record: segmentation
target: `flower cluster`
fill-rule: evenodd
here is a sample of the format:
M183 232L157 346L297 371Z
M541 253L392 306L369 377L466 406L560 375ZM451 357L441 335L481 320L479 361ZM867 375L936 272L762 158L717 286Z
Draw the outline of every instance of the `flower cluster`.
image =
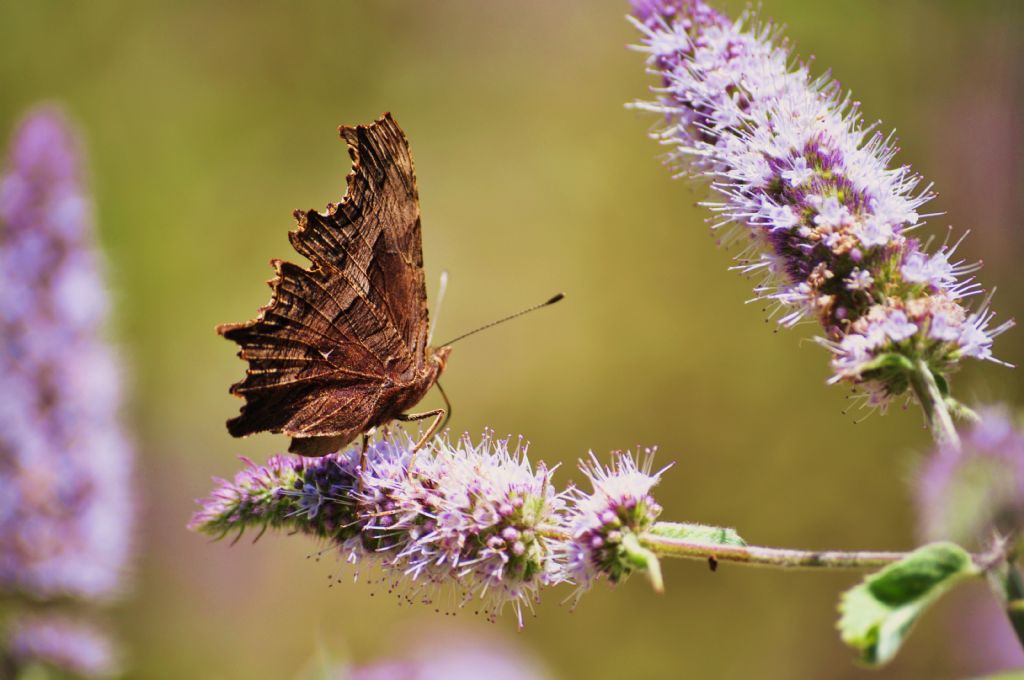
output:
M121 376L115 352L104 338L107 300L76 137L60 113L46 108L29 114L14 136L7 170L0 178L0 423L0 591L15 610L8 620L13 632L6 636L12 664L44 663L80 675L103 675L113 668L109 646L101 634L48 614L43 618L31 618L43 603L105 600L118 594L130 551L133 512L131 468L132 448L119 420Z
M994 532L1018 540L1024 528L1024 431L1018 429L1007 411L999 407L988 407L980 411L980 420L963 434L961 446L945 443L940 445L923 467L918 486L918 503L922 535L928 540L950 539L966 545L983 545L992 539Z
M611 465L605 468L592 453L589 460L580 462L580 468L589 480L594 491L590 494L575 489L570 521L573 541L568 544L567 568L580 593L589 588L597 577L606 576L613 584L621 581L637 568L630 554L629 536L639 536L651 527L662 511L650 493L667 467L652 473L653 450L648 450L639 465L630 454L615 454Z
M363 454L358 447L319 458L275 457L262 467L251 462L231 481L221 480L193 518L189 528L218 538L250 529L282 529L319 537L338 550L347 562L379 568L393 590L399 590L406 599L433 602L443 590L459 608L478 601L475 610L493 621L510 604L521 626L523 611L533 606L543 587L574 580L587 585L603 574L616 583L639 567L621 544L627 532L638 536L648 529L660 510L649 493L661 473L650 474L650 459L639 467L629 454L619 454L612 468L601 468L595 458L583 468L595 486L593 495L574 490L556 492L545 464L531 465L521 439L515 446L486 432L477 444L465 435L455 442L438 436L428 449L412 455L413 441L398 430L373 442Z
M756 298L767 302L784 327L812 317L824 326L823 343L833 351L834 381L845 380L865 387L874 404L884 405L888 398L908 389L908 373L924 366L940 377L949 373L964 356L993 361L992 339L1010 327L1012 322L993 327L988 298L969 311L963 299L982 292L972 275L979 267L956 257L958 243L946 243L931 252L910 232L921 225L921 208L931 197L930 189L907 166L891 167L896 150L892 138L863 123L858 104L827 76L813 79L806 64L794 62L790 49L772 26L749 27L747 15L734 23L700 0L632 0L650 70L662 79L656 102L637 105L664 115L666 123L654 136L670 147L669 160L682 170L709 177L721 200L705 203L717 216L715 227L737 225L730 238L750 241L740 256L739 270L764 277L756 288Z

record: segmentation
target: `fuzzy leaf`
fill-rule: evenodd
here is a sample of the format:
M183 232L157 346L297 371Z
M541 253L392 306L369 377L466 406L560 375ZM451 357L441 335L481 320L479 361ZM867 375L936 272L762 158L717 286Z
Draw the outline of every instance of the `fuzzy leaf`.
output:
M659 536L697 543L743 546L748 545L734 529L714 526L690 523L680 523L658 522L649 529L648 533Z
M924 610L962 579L980 574L969 553L953 543L933 543L920 548L900 561L866 577L862 583L843 594L839 608L841 616L838 626L844 642L860 651L864 661L871 665L883 665L894 657L914 624Z

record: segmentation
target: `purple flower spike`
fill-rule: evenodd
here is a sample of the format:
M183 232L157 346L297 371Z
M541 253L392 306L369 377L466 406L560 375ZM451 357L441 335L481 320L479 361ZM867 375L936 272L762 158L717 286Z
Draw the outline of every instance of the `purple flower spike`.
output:
M38 599L62 597L103 598L116 594L129 554L133 515L131 462L132 450L119 421L121 374L115 352L104 339L108 303L92 223L90 202L83 186L79 145L66 120L56 111L41 109L27 116L13 138L7 171L0 178L0 360L0 422L0 589Z
M992 339L1012 326L1012 321L993 326L988 296L971 311L964 306L964 298L983 292L972 276L979 266L956 258L957 244L930 253L909 233L921 225L921 209L933 194L907 166L891 166L896 150L892 138L863 123L859 105L827 76L812 79L806 64L794 62L790 49L774 26L752 26L748 13L732 23L702 0L633 0L634 22L643 34L639 49L647 53L649 70L660 78L656 101L636 106L662 115L666 123L653 136L669 147L668 160L682 172L708 177L719 199L705 203L716 215L714 228L733 226L723 242L746 241L737 269L762 278L754 292L784 327L815 318L824 328L823 344L833 352L834 381L847 381L865 388L869 405L884 407L890 398L908 390L910 373L923 363L934 375L947 376L964 356L993 361Z
M576 582L578 598L601 575L616 583L635 571L646 571L656 589L662 588L657 557L641 541L662 510L650 493L667 467L652 473L653 450L647 450L639 464L630 453L615 453L611 466L603 467L593 455L579 466L594 487L590 494L574 489L558 492L551 482L552 468L531 464L521 437L512 447L509 439L497 439L488 430L476 444L466 434L454 442L440 435L412 458L413 439L398 429L370 444L362 467L359 447L321 458L273 457L264 467L250 463L231 481L221 480L189 524L191 529L219 538L252 529L279 529L313 536L327 542L347 563L380 572L379 581L409 603L444 601L494 620L510 606L520 627L545 586Z
M568 532L565 522L565 494L554 491L548 469L542 464L534 468L527 459L525 445L509 449L508 440L495 439L489 432L476 445L466 435L453 444L445 437L436 438L429 450L419 451L409 470L413 440L398 431L373 443L367 450L365 470L359 468L359 447L320 458L274 457L264 466L250 465L231 481L218 480L218 486L189 524L192 529L218 537L250 528L283 529L309 534L331 542L349 563L379 569L392 590L399 590L408 601L434 602L443 591L458 608L473 605L473 610L494 621L507 605L513 607L521 627L524 607L529 610L542 587L566 580L558 561Z
M927 540L949 539L967 545L983 546L993 538L993 532L1018 538L1024 528L1024 432L1016 426L1006 408L990 407L978 411L982 419L963 434L961 449L949 444L941 445L925 464L918 485L918 502L922 535Z
M103 635L91 627L66 619L52 616L40 617L19 621L15 624L7 646L12 660L21 668L40 665L85 678L103 678L113 676L117 671L117 665L110 641Z

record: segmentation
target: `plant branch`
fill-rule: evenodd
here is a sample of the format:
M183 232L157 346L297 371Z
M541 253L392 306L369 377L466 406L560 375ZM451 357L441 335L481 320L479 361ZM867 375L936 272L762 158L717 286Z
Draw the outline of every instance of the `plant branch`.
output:
M640 543L660 557L673 557L731 562L784 569L808 569L812 568L866 570L880 568L902 559L910 553L903 552L849 551L813 551L752 546L728 545L698 542L658 535L656 526L640 537Z

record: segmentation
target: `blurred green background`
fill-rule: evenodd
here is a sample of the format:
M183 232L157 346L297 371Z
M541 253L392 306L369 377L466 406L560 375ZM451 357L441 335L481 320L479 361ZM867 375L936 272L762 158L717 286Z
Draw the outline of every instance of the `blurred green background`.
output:
M233 475L241 453L261 461L287 446L279 435L232 441L223 424L242 404L226 392L245 368L213 326L250 318L268 297L269 258L294 257L286 239L293 211L339 200L349 163L335 126L369 121L389 109L408 133L417 165L430 296L443 269L452 277L438 332L442 340L564 289L565 303L456 346L443 382L454 403L453 430L524 433L535 457L562 464L560 482L577 477L574 460L585 453L657 443L660 462L677 461L658 492L667 518L735 526L752 543L809 548L906 549L915 544L911 482L929 438L913 408L854 424L841 387L825 387L828 355L810 341L814 328L773 334L757 306L744 306L752 284L727 270L730 255L716 248L695 203L705 190L670 178L646 132L655 121L622 107L650 85L623 2L317 1L252 3L224 0L33 2L0 2L0 130L9 131L23 109L43 98L63 102L86 132L99 225L118 306L116 333L129 363L133 390L128 413L138 432L138 562L132 594L111 615L129 653L133 678L292 678L320 648L360 662L393 654L422 631L504 637L538 658L558 677L862 677L833 629L837 594L856 580L853 574L799 574L675 562L665 565L667 593L656 597L642 578L587 594L574 613L558 602L572 591L550 592L522 634L507 616L494 627L465 613L451 619L370 595L365 584L326 585L339 566L305 559L314 546L297 537L267 537L256 544L211 544L183 527L213 475ZM1024 2L989 0L763 0L763 16L783 22L802 55L814 55L864 102L865 114L899 130L904 161L938 185L930 231L942 237L947 223L973 230L961 253L985 260L982 282L1000 288L994 304L1001 318L1024 316L1023 192ZM972 671L969 645L948 643L958 612L985 594L981 587L940 604L881 678L954 677ZM1020 371L973 363L955 380L962 399L1024 401ZM1024 365L1020 328L996 342L1001 359Z

